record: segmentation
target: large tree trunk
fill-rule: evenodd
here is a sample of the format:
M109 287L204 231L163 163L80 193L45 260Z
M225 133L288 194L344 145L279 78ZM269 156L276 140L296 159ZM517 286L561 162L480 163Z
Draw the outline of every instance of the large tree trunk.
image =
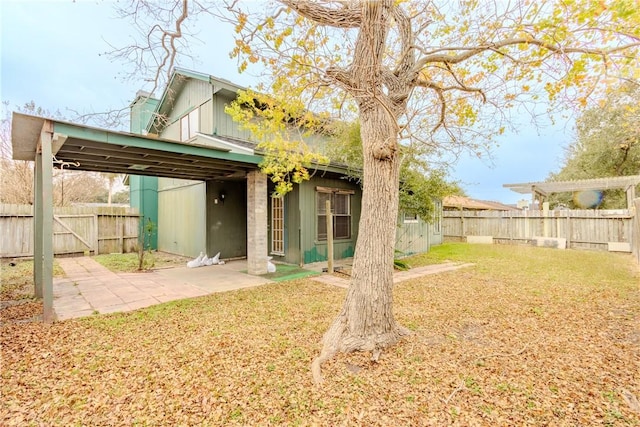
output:
M398 209L399 155L397 151L397 122L378 101L371 99L366 106L361 104L361 135L363 143L363 188L362 211L359 226L359 234L354 258L352 278L342 310L324 336L321 354L311 365L315 383L321 382L321 365L337 352L372 351L374 361L378 358L381 350L396 343L408 331L397 324L393 315L393 266L396 225Z

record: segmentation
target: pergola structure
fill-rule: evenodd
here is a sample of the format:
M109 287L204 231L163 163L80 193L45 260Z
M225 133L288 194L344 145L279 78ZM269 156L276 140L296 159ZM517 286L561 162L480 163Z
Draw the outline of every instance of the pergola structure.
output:
M63 164L65 169L200 180L223 179L247 179L247 234L255 243L247 247L247 261L249 274L266 274L267 250L267 212L262 206L267 200L267 178L257 167L263 157L251 154L238 154L209 147L203 147L129 133L111 131L50 119L22 114L13 112L12 121L12 138L13 160L35 161L34 182L34 278L36 296L43 298L45 323L53 320L53 169Z
M633 205L633 201L636 196L635 189L640 183L640 175L634 175L630 176L614 177L588 179L567 181L543 182L534 182L515 184L505 184L502 186L518 193L525 194L531 194L533 201L538 200L543 201L552 193L587 191L597 191L615 189L622 189L626 191L627 199L627 208L630 209Z

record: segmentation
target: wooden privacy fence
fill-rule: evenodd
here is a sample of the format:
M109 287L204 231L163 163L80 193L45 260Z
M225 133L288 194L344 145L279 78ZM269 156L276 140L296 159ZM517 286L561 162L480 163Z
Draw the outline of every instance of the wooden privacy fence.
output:
M92 254L130 252L135 251L138 242L139 222L139 214L137 209L126 207L55 207L54 211L53 226L53 245L54 255L81 253L88 252ZM14 205L0 204L0 257L24 257L33 256L34 228L33 207L29 205Z
M633 210L569 210L547 211L527 210L523 211L516 210L512 211L444 211L443 216L443 230L445 239L462 241L468 236L492 236L495 243L525 244L531 242L533 237L566 238L567 248L609 250L610 246L619 250L630 251L638 246L636 233L636 243L631 242L634 238L633 226L638 219Z
M632 247L633 252L636 259L640 264L640 198L634 200L634 205L635 215L633 220Z

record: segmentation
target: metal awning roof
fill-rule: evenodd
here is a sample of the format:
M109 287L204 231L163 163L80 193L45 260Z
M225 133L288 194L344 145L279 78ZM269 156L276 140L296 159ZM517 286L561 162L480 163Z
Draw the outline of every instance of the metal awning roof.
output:
M40 135L46 120L53 124L53 155L57 161L65 162L65 169L92 171L108 173L143 175L198 180L244 178L248 171L257 169L262 157L257 155L232 153L210 147L203 147L123 132L110 131L56 120L22 114L13 112L12 135L13 156L14 160L34 160Z
M580 191L619 189L626 189L640 184L640 175L632 175L634 176L613 177L577 180L567 181L545 182L534 182L515 184L505 184L502 186L518 193L525 194L531 194L536 193L543 194Z

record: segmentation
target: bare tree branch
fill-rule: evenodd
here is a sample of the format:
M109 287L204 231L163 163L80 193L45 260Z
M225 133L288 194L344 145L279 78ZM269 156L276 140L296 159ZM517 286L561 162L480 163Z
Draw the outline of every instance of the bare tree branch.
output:
M164 55L161 59L159 66L157 68L155 77L156 87L160 74L165 71L168 79L173 69L177 52L175 40L182 37L182 25L188 16L188 0L182 0L182 12L177 19L175 23L175 31L164 30L159 24L152 27L148 33L147 38L150 42L156 30L161 32L160 40Z
M356 28L360 26L362 22L362 14L358 7L358 3L354 2L324 2L335 4L339 8L333 8L322 6L317 2L305 0L281 0L281 3L294 10L301 15L316 22L321 25L325 25L338 28Z
M416 71L420 71L427 63L443 63L456 64L489 50L497 52L500 48L519 45L532 45L540 47L555 53L565 55L574 53L591 54L606 57L614 53L624 51L636 47L640 47L640 42L637 42L606 49L596 49L586 48L557 46L537 39L521 38L512 38L501 41L471 48L463 47L449 47L437 50L419 59L416 64ZM465 51L456 55L447 54L455 51Z

